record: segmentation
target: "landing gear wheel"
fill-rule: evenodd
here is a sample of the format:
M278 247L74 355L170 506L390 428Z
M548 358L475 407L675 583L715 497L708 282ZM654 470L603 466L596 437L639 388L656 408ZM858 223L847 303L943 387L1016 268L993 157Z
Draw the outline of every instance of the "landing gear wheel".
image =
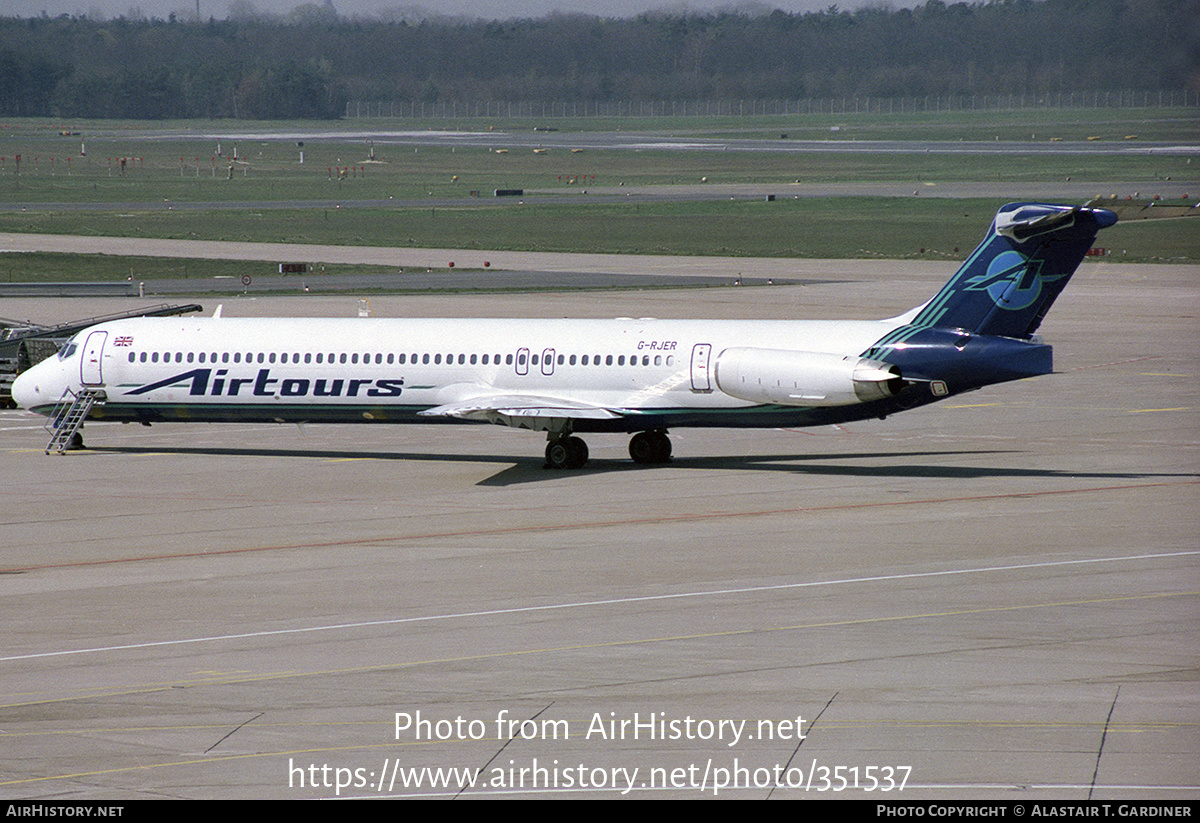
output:
M546 468L559 469L574 469L582 467L588 461L589 453L586 443L579 437L571 436L550 441L545 450Z
M573 465L569 466L571 468L579 468L586 464L589 458L589 451L585 441L578 437L572 436L567 440L569 448L573 450Z
M638 464L655 464L669 462L671 457L671 443L665 431L661 430L644 431L634 435L629 444L629 452L632 459Z
M82 450L86 448L84 442L82 432L75 432L70 438L66 447L67 450Z

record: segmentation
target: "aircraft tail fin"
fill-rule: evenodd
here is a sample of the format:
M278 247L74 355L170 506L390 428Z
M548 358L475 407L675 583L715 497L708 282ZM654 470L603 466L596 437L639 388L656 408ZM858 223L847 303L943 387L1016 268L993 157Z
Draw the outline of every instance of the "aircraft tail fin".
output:
M913 326L961 329L976 334L1029 339L1090 248L1099 230L1114 224L1118 217L1107 209L1032 203L1011 203L1000 208L984 240L951 279L928 304L915 311L910 322Z

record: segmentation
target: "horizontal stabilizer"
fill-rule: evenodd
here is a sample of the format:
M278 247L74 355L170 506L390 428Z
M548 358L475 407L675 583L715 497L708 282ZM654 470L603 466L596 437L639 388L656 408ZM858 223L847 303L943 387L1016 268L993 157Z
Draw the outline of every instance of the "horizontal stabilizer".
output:
M1163 219L1186 217L1200 217L1200 203L1159 200L1131 200L1121 201L1098 198L1087 203L1087 207L1101 207L1116 214L1121 221Z

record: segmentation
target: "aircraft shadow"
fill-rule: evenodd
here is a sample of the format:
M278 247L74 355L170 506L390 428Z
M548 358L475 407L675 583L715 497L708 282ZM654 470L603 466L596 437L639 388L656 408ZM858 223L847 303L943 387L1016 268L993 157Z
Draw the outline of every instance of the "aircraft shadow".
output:
M546 470L540 457L515 457L510 454L499 455L416 452L262 448L244 447L161 447L102 446L88 448L94 452L121 454L150 454L293 458L451 463L457 462L506 464L505 468L476 484L482 486L502 486L549 481L566 477L628 472L643 472L669 469L773 472L815 476L964 480L996 478L1140 480L1159 478L1179 479L1200 477L1200 473L1111 472L1081 472L1071 470L913 462L923 458L961 457L1023 453L1013 449L908 451L703 457L677 457L662 465L637 465L628 460L591 459L584 468L568 471ZM852 461L899 459L907 461L891 465L859 465Z
M828 462L885 459L1006 454L1020 454L1021 450L946 450L938 451L887 452L711 457L675 457L668 464L640 466L627 461L590 460L584 468L573 471L578 474L596 474L604 472L641 472L665 469L683 469L775 472L814 476L964 480L998 478L1141 480L1155 478L1200 478L1200 473L1185 474L1142 472L1092 472L1014 467L909 463L894 465L836 465ZM530 463L504 470L477 484L500 486L560 477L565 473L539 470L530 473Z

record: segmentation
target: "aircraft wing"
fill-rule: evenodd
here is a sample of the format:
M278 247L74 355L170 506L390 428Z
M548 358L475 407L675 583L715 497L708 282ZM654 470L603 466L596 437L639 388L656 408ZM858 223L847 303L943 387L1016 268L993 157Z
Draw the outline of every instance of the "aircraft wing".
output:
M632 413L628 410L607 408L569 399L526 395L484 395L431 408L417 413L423 416L440 416L494 422L507 422L505 418L563 418L586 419L616 419Z

